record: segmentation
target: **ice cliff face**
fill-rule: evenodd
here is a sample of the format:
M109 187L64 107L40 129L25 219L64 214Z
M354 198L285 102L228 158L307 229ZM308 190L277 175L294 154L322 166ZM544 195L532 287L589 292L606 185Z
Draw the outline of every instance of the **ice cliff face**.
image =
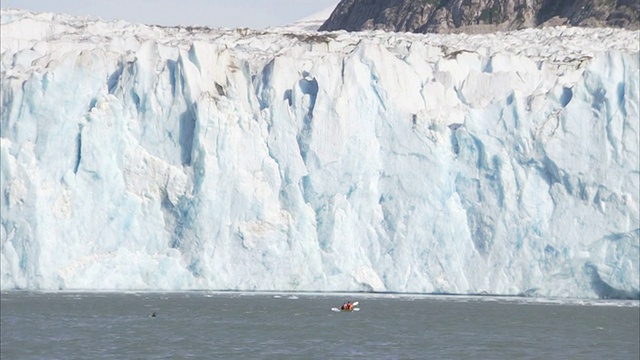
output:
M370 291L516 294L569 297L638 297L639 282L640 200L638 32L604 29L554 28L484 36L265 32L153 27L7 10L2 12L2 106L0 155L1 289L200 289Z

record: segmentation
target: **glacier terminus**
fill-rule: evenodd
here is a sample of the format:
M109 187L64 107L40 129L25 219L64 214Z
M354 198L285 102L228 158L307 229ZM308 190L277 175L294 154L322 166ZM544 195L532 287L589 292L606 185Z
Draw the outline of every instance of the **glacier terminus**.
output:
M2 9L1 54L0 192L1 288L45 290L178 290L353 291L514 295L577 298L638 298L640 289L640 56L638 31L558 27L481 35L320 32L275 28L265 30L165 27Z

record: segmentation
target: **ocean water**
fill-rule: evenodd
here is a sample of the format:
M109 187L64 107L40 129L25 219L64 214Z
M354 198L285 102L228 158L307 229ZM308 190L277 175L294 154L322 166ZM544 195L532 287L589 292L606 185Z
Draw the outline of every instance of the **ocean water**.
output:
M413 295L230 293L191 292L173 293L69 293L2 292L1 297L0 355L2 359L278 359L635 359L640 359L640 309L638 301L589 301L488 297L423 296ZM339 307L345 300L358 301L358 312L334 312L330 308Z

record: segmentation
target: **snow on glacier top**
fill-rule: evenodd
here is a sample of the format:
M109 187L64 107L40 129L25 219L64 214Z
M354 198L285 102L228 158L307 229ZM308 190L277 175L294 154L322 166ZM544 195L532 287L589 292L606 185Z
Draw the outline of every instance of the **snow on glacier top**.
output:
M11 9L3 9L0 21L2 28L2 38L1 51L19 52L24 49L32 49L37 53L65 51L56 47L62 43L66 49L72 43L74 49L96 47L115 52L135 51L144 41L153 40L168 47L187 48L194 41L212 42L253 59L262 59L261 53L273 55L290 48L294 43L304 42L332 52L349 53L361 40L379 44L401 56L412 43L421 43L433 49L433 59L440 56L452 56L461 52L477 52L484 55L502 52L530 57L535 60L544 60L560 64L575 62L600 52L611 51L637 52L640 47L640 32L609 28L558 27L476 35L458 34L430 34L392 33L380 31L360 32L318 32L294 26L262 30L240 29L219 29L207 27L169 27L128 23L124 21L105 21L89 17L75 17L63 14L37 13ZM11 67L3 64L3 70Z

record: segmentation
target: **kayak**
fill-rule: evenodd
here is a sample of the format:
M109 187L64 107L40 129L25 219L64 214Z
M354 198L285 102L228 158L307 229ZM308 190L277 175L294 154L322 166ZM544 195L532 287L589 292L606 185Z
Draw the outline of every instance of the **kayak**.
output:
M351 312L358 311L361 309L359 308L354 307L359 304L358 302L354 302L352 305L354 306L350 309L335 308L335 307L331 309L332 311L337 312Z
M355 312L360 310L360 308L344 309L334 308L330 309L335 312Z

